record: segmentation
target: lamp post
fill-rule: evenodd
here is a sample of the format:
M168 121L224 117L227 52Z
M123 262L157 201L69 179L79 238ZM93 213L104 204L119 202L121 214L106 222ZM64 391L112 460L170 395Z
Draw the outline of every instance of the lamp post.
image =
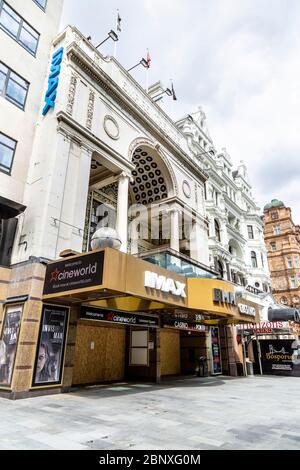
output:
M143 57L138 63L126 71L129 72L138 66L141 65L146 68L150 68L149 67L147 62Z
M119 39L117 34L112 30L110 30L110 32L108 34L107 38L105 39L100 43L96 46L96 50L98 48L109 39L112 39L115 43Z

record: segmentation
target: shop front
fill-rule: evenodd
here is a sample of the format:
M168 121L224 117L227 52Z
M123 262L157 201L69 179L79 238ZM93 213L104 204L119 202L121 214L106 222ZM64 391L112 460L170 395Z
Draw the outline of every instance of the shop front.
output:
M253 370L254 374L274 375L295 376L300 376L300 324L292 321L266 321L257 323L243 324L237 326L237 333L241 349L244 355L244 361L253 363Z
M17 363L12 359L10 371L2 368L0 372L8 377L7 382L0 385L8 397L14 398L69 391L72 387L126 380L159 382L163 376L195 374L201 357L206 359L209 374L221 374L237 375L234 365L233 340L230 334L230 325L246 321L253 315L257 316L258 310L247 301L236 297L233 284L215 279L188 278L114 249L106 249L64 258L47 265L43 286L43 293L41 301L26 298L23 307L9 303L5 308L1 340L1 344L9 345L13 355L18 358Z

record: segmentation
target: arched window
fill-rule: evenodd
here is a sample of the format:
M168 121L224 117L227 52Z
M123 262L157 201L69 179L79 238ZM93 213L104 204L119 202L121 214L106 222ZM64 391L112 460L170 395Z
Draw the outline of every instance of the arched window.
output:
M221 242L221 235L219 222L215 219L214 221L215 229L215 234L217 241Z
M253 268L257 268L258 266L257 261L257 257L255 252L253 251L251 251L251 260L252 266Z
M217 261L217 268L221 278L223 279L224 275L224 271L222 263L219 261Z

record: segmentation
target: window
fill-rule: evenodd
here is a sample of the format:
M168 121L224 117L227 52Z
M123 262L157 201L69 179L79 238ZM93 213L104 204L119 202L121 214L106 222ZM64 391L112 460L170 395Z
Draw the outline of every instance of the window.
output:
M8 100L12 102L21 108L24 109L26 99L29 86L29 83L23 79L18 75L10 69L0 62L0 95L5 96Z
M292 268L292 261L291 257L287 257L287 266L289 269Z
M253 251L251 251L251 260L252 266L253 268L257 268L258 264L257 263L257 257L255 252Z
M298 268L298 256L294 256L294 267L297 268Z
M274 220L278 219L279 218L278 213L279 212L272 212L271 215L271 219Z
M0 171L10 174L11 169L16 148L17 142L13 140L1 133L0 134Z
M217 220L215 218L214 222L215 228L215 234L217 241L221 242L221 237L220 226Z
M281 233L281 229L280 225L274 225L273 230L274 230L274 234L276 235L280 235Z
M0 2L0 27L5 31L27 50L34 55L35 55L38 46L39 34L12 9L4 2L1 4Z
M264 256L262 252L261 254L261 262L263 268L264 266Z
M300 287L300 274L297 275L298 286Z
M32 0L45 11L46 6L47 2L47 0Z
M253 227L252 225L248 225L247 227L248 233L248 238L250 239L254 239Z
M293 275L294 276L290 276L290 282L291 288L295 288L296 286L295 276Z
M273 252L276 251L276 244L277 243L273 242L269 245L271 245L271 249Z

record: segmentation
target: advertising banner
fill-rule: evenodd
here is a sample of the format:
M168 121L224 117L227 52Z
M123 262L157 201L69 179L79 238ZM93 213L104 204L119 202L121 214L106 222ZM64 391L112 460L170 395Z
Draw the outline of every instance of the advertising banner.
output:
M282 375L290 375L293 368L293 345L294 341L292 340L260 340L261 357L261 361L262 365L263 373L267 374Z
M120 324L130 325L135 326L154 327L158 327L159 323L158 317L139 314L128 312L113 310L109 310L93 307L86 306L82 306L80 316L81 319L101 321L110 322Z
M33 386L56 385L61 383L65 345L66 334L68 319L68 308L48 305L44 305L43 308L41 325L34 372Z
M212 327L211 330L212 353L212 371L214 375L221 374L222 374L221 353L221 352L219 330L219 328L217 327Z
M22 306L17 306L13 307L7 307L2 334L0 342L0 385L9 386L11 383L12 376L17 347L21 321L22 310Z

